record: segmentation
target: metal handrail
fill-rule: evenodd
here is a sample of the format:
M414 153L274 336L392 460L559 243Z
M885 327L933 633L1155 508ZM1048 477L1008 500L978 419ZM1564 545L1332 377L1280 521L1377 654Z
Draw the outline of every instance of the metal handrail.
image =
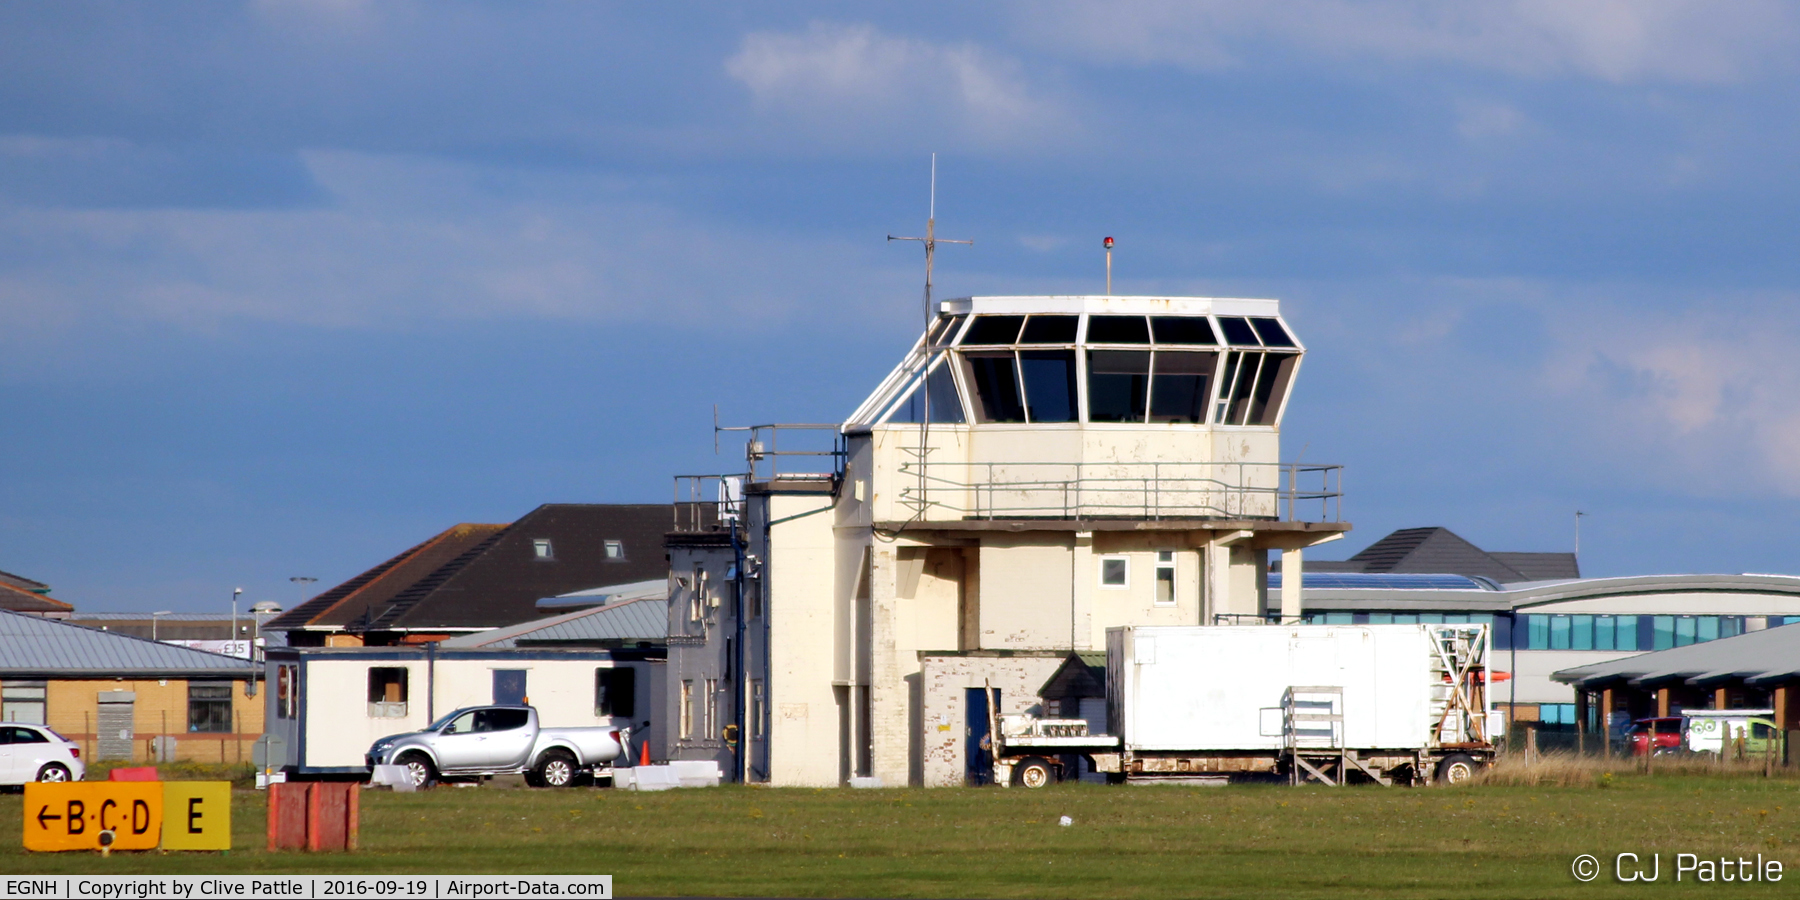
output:
M928 519L933 512L967 518L1056 517L1070 519L1102 517L1161 518L1252 518L1328 522L1341 521L1342 465L1284 463L1184 462L1117 463L939 462L903 461L898 473L900 503ZM1317 515L1311 515L1313 503L1318 503Z

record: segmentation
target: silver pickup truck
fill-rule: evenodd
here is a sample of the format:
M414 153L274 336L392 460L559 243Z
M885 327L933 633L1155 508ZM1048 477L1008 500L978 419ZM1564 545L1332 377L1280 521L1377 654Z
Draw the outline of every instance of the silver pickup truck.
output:
M602 727L541 728L536 710L528 706L487 706L456 709L428 726L426 730L383 737L372 745L366 757L368 765L403 765L416 787L427 788L441 777L470 777L501 774L522 774L535 786L565 787L574 783L577 777L619 757L622 746L619 730Z

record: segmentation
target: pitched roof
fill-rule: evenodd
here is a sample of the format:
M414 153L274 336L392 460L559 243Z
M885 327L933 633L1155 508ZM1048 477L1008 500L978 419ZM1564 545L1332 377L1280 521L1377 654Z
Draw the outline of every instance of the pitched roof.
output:
M74 609L72 605L32 590L24 589L9 583L0 582L0 610L35 613L49 613L68 612Z
M590 645L614 643L660 642L666 640L668 628L668 599L664 597L639 598L444 640L440 645L445 648L507 649L512 647Z
M0 610L0 673L8 677L187 677L254 678L260 671L246 660L110 632L99 631L46 618Z
M7 585L33 593L47 593L50 589L50 585L0 570L0 585Z
M507 525L463 523L452 527L376 566L314 597L266 624L264 630L298 630L310 627L339 628L377 614L398 595L503 531Z
M1601 663L1558 671L1551 676L1553 680L1589 689L1620 681L1640 685L1676 682L1702 687L1724 681L1741 679L1753 683L1776 683L1800 677L1800 627L1779 626L1736 636L1637 655Z
M271 623L265 629L341 628L355 632L384 632L485 629L518 624L543 617L536 604L539 599L607 585L666 578L668 571L663 542L673 520L669 504L544 504L509 525L460 525L308 601ZM536 543L549 541L549 557L539 556ZM606 547L615 542L623 553L609 556Z
M1448 574L1487 578L1499 583L1511 583L1580 578L1578 563L1573 553L1541 552L1486 552L1444 527L1397 529L1344 561L1307 561L1307 571L1409 574Z

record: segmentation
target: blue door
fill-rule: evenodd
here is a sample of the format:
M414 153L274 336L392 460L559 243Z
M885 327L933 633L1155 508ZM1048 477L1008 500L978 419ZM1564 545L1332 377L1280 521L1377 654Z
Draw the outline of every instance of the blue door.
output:
M526 670L511 670L495 669L493 673L493 704L498 705L523 705L526 701Z
M990 736L989 695L987 688L967 688L965 692L966 726L965 735L966 782L971 785L986 785L992 782L993 764ZM992 695L995 702L999 703L1000 691L994 688Z

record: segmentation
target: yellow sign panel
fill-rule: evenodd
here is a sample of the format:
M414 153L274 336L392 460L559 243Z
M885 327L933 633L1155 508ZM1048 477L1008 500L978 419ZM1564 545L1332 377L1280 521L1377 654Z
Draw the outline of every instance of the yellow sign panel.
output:
M99 850L103 834L111 832L113 850L153 850L158 844L163 816L164 787L157 782L97 782L89 783L29 783L25 787L23 846L33 851Z
M169 781L162 783L163 803L162 848L169 850L229 850L231 845L230 782Z

